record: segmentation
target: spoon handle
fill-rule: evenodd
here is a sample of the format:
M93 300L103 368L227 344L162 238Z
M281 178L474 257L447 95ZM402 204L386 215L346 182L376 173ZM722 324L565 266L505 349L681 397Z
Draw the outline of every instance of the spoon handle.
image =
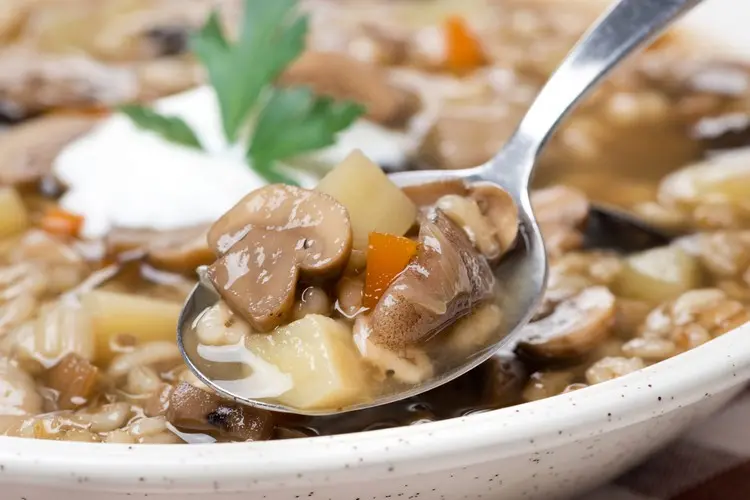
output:
M497 156L486 165L488 172L500 184L509 189L516 198L525 199L537 156L560 122L590 90L624 58L646 41L655 37L675 19L701 2L703 0L620 0L607 10L584 35L561 64L538 94L517 129Z

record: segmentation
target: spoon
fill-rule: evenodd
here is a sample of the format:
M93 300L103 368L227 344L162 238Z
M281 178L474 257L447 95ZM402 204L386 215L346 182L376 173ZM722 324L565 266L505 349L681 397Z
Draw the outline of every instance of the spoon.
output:
M218 300L218 295L207 281L202 279L189 296L180 316L178 326L178 345L187 364L200 380L218 393L239 403L274 411L310 415L328 415L378 406L414 396L444 384L476 367L502 348L515 341L522 327L528 323L540 302L546 286L547 260L541 234L533 213L529 195L529 186L538 155L561 121L585 95L625 57L638 47L658 34L680 15L698 4L702 0L621 0L612 6L583 37L566 58L537 96L516 130L496 156L483 165L471 169L452 171L424 171L402 172L390 175L390 179L402 187L440 181L461 180L469 184L480 182L497 184L511 194L519 209L519 232L516 246L495 269L496 280L501 286L503 323L494 337L485 345L459 363L444 370L425 382L342 408L303 410L238 393L236 381L211 380L191 358L197 341L192 325L199 314Z

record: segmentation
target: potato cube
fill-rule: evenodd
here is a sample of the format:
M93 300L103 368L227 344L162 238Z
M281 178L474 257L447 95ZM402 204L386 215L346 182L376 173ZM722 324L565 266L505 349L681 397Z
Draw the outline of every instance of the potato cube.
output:
M701 274L697 260L676 246L665 246L635 254L626 259L624 267L615 284L617 294L625 297L657 303L670 300L693 288L700 286Z
M139 344L154 341L175 341L176 337L178 316L181 310L181 304L164 300L124 293L97 290L85 294L81 299L82 304L92 317L96 342L95 362L105 367L116 353L112 348L120 335L129 335Z
M279 328L270 334L249 334L246 340L246 346L252 352L291 376L294 384L293 388L275 399L282 403L298 409L320 409L341 407L361 399L366 395L365 368L353 342L351 333L345 325L330 318L320 315L312 314Z
M28 213L18 192L13 187L0 187L0 238L4 238L21 232L29 226Z
M316 189L331 196L342 204L348 211L352 227L354 249L366 250L368 245L368 237L371 232L389 233L400 236L406 233L415 221L417 209L413 202L391 181L379 167L362 154L359 150L355 150L341 163L327 174L320 182Z

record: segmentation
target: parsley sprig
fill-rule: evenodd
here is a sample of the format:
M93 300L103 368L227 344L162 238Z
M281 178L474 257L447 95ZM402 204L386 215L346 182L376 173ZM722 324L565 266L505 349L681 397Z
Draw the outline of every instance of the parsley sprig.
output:
M363 106L347 101L337 102L329 97L318 96L306 88L277 88L273 84L282 72L304 51L309 17L300 14L297 8L298 0L245 0L240 32L236 41L229 41L224 33L216 10L211 14L203 27L191 40L192 50L206 69L218 100L223 131L228 143L236 143L247 125L251 115L257 115L246 153L247 162L267 181L295 184L278 167L278 161L334 144L337 133L349 127L364 111ZM188 124L178 117L161 115L149 108L129 104L119 109L139 127L156 133L168 140L189 147L201 148L199 140Z

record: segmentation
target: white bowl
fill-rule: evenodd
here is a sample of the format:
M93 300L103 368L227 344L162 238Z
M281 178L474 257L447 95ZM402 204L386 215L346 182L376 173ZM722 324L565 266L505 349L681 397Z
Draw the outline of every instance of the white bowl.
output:
M331 437L272 442L187 446L159 445L139 446L53 442L0 437L0 500L108 500L151 497L160 500L246 500L253 499L286 500L296 499L369 500L391 499L452 500L462 498L545 499L566 498L606 482L680 434L688 426L723 406L750 378L750 324L687 353L616 380L549 399L477 415L430 424ZM729 43L733 51L750 55L750 33L739 20L748 19L750 6L733 0L709 0L685 24Z

